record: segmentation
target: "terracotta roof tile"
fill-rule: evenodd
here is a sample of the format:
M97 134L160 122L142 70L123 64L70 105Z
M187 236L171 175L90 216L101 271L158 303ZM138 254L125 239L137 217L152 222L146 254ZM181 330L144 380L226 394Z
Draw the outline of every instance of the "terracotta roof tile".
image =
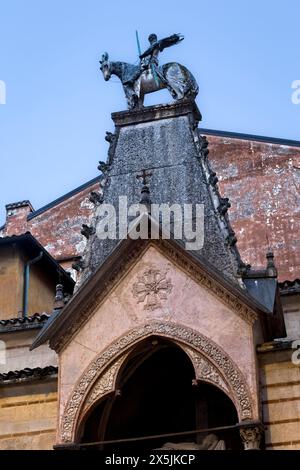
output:
M9 381L13 381L23 379L27 380L30 379L36 379L57 374L58 368L54 366L47 366L43 368L38 367L36 368L26 368L21 370L11 371L4 373L0 374L0 384L3 384Z

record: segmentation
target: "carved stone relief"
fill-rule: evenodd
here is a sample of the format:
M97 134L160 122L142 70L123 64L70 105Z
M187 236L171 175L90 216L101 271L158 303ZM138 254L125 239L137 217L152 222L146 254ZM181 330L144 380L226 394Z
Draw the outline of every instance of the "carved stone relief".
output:
M94 403L100 399L105 395L115 390L115 384L118 372L121 366L125 360L128 354L125 354L115 362L102 374L100 376L94 385L87 397L85 401L84 407L84 411L91 407Z
M231 392L226 382L222 376L221 376L220 372L214 365L195 350L186 346L181 345L182 349L187 353L191 360L193 364L195 371L196 379L208 382L218 387L223 390L226 394L232 398Z
M240 429L240 435L244 445L244 449L247 450L259 450L263 431L263 427L258 425L254 426L251 426L243 428Z
M167 295L171 292L173 287L171 282L166 276L166 272L162 272L157 269L151 268L138 275L138 280L133 284L132 291L134 298L136 298L138 303L145 302L144 309L152 311L162 306L161 301L167 299Z

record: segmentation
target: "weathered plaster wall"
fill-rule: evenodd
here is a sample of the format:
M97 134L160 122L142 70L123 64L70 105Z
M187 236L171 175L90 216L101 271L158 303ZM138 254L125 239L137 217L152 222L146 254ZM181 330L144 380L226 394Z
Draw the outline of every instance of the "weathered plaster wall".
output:
M0 387L0 450L51 450L55 441L57 417L57 383L56 378L39 383L35 383L27 384L26 383Z
M66 403L69 398L74 386L91 361L110 344L133 328L144 325L151 321L160 321L177 323L195 330L210 338L222 348L239 367L247 382L254 404L254 411L256 418L258 414L257 400L256 361L251 326L216 297L189 277L154 248L150 247L143 256L96 310L89 320L75 336L72 341L60 355L60 416L62 416ZM133 285L148 267L153 267L167 273L166 277L173 283L172 291L162 303L161 307L151 310L144 310L145 302L138 303L132 292Z
M18 316L18 312L22 311L23 274L21 259L18 250L12 246L7 247L1 247L0 256L0 319L7 319Z
M24 295L24 268L25 264L28 260L28 256L24 255L15 245L1 246L0 255L0 320L15 318L21 316L23 311ZM27 314L30 316L37 312L47 312L49 313L53 311L55 292L55 282L51 276L37 265L30 266L28 294L28 303Z
M286 296L282 297L282 302L286 328L287 338L291 339L295 339L300 338L300 294L294 295Z
M300 450L300 367L292 364L292 350L287 351L259 353L260 371L261 395L263 414L263 421L266 426L266 431L265 435L266 443L266 449L281 450Z
M55 282L52 277L50 277L48 273L43 270L37 265L32 265L30 271L29 285L28 292L28 316L32 315L37 312L41 312L52 313L54 305L55 289Z
M265 266L265 254L268 248L268 241L275 254L275 259L279 272L279 280L294 279L300 276L300 148L262 142L257 142L225 137L208 136L211 162L219 178L221 192L224 197L229 197L232 207L229 211L230 220L237 235L239 249L244 260L254 266Z
M80 234L82 223L88 223L92 215L94 206L89 200L89 195L91 191L99 190L99 183L93 183L88 187L28 220L26 218L30 213L28 210L24 220L24 208L17 209L15 216L7 216L6 225L2 232L2 236L6 236L16 234L20 234L29 231L45 248L55 259L61 260L78 256L82 254L85 246L85 238ZM22 211L22 217L18 215L18 211Z
M30 351L29 350L36 335L39 330L33 329L32 330L4 333L0 334L0 340L5 342L6 352L6 364L0 364L0 373L5 373L11 371L21 370L27 368L45 367L50 365L55 367L57 364L57 356L55 352L49 348L47 344L43 345L37 349Z

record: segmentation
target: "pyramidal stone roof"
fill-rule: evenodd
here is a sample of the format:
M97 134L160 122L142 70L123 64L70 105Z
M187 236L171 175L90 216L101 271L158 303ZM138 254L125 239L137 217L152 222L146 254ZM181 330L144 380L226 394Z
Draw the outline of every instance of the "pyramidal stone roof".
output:
M198 129L198 123L201 119L201 115L194 101L183 101L175 104L152 106L135 111L125 111L111 114L115 125L115 133L105 137L110 143L107 163L101 163L100 168L104 176L101 183L103 195L95 200L95 214L92 227L84 227L83 233L88 237L88 243L82 266L82 272L77 288L102 264L119 242L119 239L100 239L97 233L103 217L102 204L113 204L116 211L118 225L119 196L127 196L128 206L139 203L141 199L142 181L137 177L144 170L152 175L147 178L147 187L151 203L160 204L178 204L182 207L186 204L204 204L204 244L198 253L225 276L236 283L242 284L241 271L245 269L236 246L236 238L228 220L227 210L230 206L228 199L221 197L218 188L218 178L210 167L206 138L202 137Z

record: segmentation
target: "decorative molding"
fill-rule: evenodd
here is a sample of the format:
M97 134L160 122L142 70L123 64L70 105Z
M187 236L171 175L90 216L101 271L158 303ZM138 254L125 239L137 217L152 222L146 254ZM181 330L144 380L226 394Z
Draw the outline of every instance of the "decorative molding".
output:
M257 319L257 314L241 300L202 270L201 267L174 248L165 240L159 239L160 240L151 241L146 245L139 240L136 241L135 246L122 260L115 268L111 268L102 283L97 283L93 292L93 296L90 296L84 306L80 308L80 313L70 326L65 326L58 331L55 336L50 341L50 347L58 353L68 344L79 328L84 325L93 311L100 305L99 296L103 299L110 293L112 289L122 278L127 270L134 265L142 254L151 246L156 249L168 259L187 273L199 284L216 296L226 305L233 310L244 320L251 326Z
M198 123L202 118L201 114L194 100L184 99L179 102L149 106L136 110L130 110L112 113L111 117L117 127L139 124L139 123L171 118L188 115L192 116L194 121Z
M173 286L170 280L166 278L166 273L154 268L149 268L142 273L138 275L138 280L133 285L132 289L133 297L136 298L138 303L146 301L143 309L152 311L162 306L161 305L161 300L167 300L167 294L171 293Z
M215 281L205 273L194 263L191 262L176 250L176 249L168 247L169 249L164 252L165 256L180 267L194 279L197 283L206 288L213 294L217 296L220 300L232 309L243 319L249 324L252 325L257 319L257 314L234 295L227 290L220 284ZM160 252L163 248L163 240L161 240L157 247Z
M133 329L113 343L105 350L93 361L82 375L75 386L70 398L66 405L65 409L61 422L61 442L66 443L74 441L76 425L78 421L78 416L86 397L101 374L119 357L140 341L149 336L156 335L169 338L186 345L194 349L199 352L212 363L215 368L220 371L221 376L226 377L231 390L240 420L251 420L253 413L251 398L246 381L242 373L226 353L216 344L210 339L192 329L178 324L169 323L153 322Z
M196 350L191 348L184 345L180 345L190 358L193 364L195 372L196 380L204 381L216 386L226 393L234 402L234 395L233 397L226 380L222 376L217 368L201 354Z
M85 401L83 409L85 413L89 407L90 408L105 395L115 390L115 385L117 376L121 366L127 357L127 354L124 354L115 362L102 374L100 376L93 386Z

